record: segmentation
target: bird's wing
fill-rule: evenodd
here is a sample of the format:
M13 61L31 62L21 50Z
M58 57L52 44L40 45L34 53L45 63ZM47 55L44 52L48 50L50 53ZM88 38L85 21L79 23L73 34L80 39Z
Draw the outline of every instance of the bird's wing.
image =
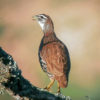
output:
M65 72L66 74L66 72L68 68L67 64L68 62L67 55L64 44L63 44L59 42L52 42L54 43L50 43L44 46L42 50L41 54L43 58L46 62L47 66L47 71L51 73L56 76L62 76Z

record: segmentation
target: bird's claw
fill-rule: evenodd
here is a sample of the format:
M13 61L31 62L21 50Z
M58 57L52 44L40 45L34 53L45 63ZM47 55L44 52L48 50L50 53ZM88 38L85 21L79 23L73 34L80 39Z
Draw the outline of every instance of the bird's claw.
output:
M50 92L53 92L49 89L51 88L45 87L44 89Z
M61 94L61 91L59 90L56 92L59 94Z
M45 87L44 89L49 91L50 89L51 88Z

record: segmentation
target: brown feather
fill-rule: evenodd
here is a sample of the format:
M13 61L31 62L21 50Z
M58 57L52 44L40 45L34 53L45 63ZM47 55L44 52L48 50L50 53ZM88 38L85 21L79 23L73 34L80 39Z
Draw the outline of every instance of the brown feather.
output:
M51 34L51 35L44 37L43 41L44 45L41 51L41 55L44 60L45 61L46 61L47 66L47 70L48 72L53 74L55 79L59 82L61 88L62 87L66 87L68 82L67 83L68 79L68 76L66 76L68 71L66 70L69 69L67 65L68 61L67 59L66 52L64 45L56 38L55 34Z

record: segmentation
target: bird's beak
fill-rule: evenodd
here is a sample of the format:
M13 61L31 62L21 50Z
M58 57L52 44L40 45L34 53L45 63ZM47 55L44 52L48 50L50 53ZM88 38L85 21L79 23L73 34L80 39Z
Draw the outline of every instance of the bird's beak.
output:
M37 16L32 16L32 20L37 20Z

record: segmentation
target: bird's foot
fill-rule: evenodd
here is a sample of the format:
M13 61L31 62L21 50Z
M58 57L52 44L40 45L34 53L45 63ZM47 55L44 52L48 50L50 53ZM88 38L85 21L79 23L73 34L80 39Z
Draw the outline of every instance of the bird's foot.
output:
M59 88L57 91L57 94L61 94L61 92Z
M61 91L57 91L58 94L61 94Z
M44 89L50 92L53 92L49 89L51 88L45 87Z

